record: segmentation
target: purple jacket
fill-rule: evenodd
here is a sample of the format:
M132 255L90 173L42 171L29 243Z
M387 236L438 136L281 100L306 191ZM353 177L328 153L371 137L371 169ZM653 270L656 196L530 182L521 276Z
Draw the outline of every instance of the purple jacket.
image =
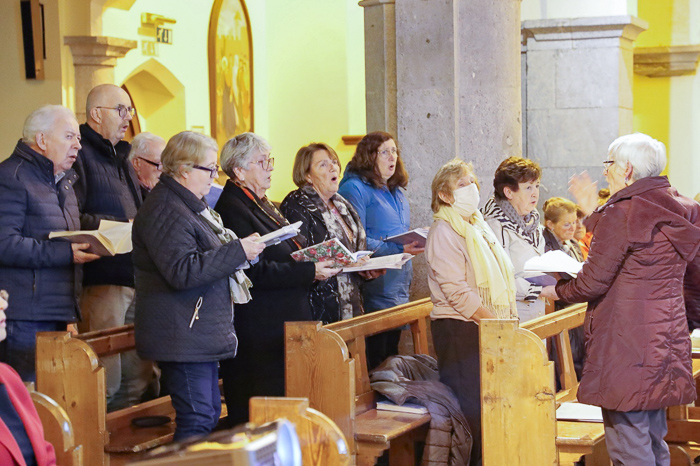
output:
M578 399L582 402L617 411L650 410L692 402L696 397L695 384L692 375L691 347L683 297L683 286L687 263L695 258L700 246L700 205L678 194L665 177L650 177L639 180L615 194L608 202L594 213L593 240L588 258L577 278L570 281L560 281L556 287L558 295L567 302L589 302L585 324L587 357L578 391Z

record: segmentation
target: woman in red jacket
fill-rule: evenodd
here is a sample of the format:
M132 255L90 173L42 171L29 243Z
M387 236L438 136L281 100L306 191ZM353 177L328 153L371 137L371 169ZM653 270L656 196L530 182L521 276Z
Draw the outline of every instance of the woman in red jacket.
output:
M661 173L666 163L665 146L647 135L637 133L618 138L609 147L608 160L604 161L604 174L610 186L611 198L591 215L593 238L588 258L575 280L557 282L556 287L546 287L541 295L573 303L589 302L585 324L587 357L578 391L578 401L602 407L608 452L615 465L666 465L670 463L669 449L664 440L667 431L665 407L690 403L696 398L695 385L692 375L691 347L683 297L683 279L687 264L695 259L700 245L700 205L678 194Z
M57 465L53 446L44 439L43 429L39 417L28 392L18 374L8 364L0 363L0 465L23 466L27 465L50 466ZM6 338L5 318L5 311L8 305L7 300L7 294L4 290L0 290L0 342Z

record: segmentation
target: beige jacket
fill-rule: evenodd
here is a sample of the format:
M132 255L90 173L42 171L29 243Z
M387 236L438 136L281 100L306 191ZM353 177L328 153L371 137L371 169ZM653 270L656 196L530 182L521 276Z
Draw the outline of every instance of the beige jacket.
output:
M432 225L426 242L425 255L429 267L428 272L428 283L434 308L431 313L431 319L449 318L470 321L473 314L481 305L474 276L474 272L464 238L454 231L450 225L443 220L437 220Z

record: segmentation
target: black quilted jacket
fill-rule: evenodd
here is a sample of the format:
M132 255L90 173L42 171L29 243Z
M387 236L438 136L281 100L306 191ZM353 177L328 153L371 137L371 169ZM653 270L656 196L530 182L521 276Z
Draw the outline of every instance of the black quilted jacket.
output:
M0 288L6 289L10 295L10 306L6 312L9 319L41 321L50 320L72 322L77 321L76 288L76 273L72 260L72 249L68 241L48 240L50 231L79 230L79 212L73 188L77 175L70 169L56 185L54 177L54 167L51 161L29 148L26 144L19 142L11 156L0 164Z
M93 230L98 228L100 219L108 219L120 221L126 221L134 218L142 200L137 177L127 158L131 146L125 141L119 142L115 147L86 124L80 126L82 147L74 167L79 176L75 189L81 213L81 228L85 230ZM116 285L133 287L133 270L131 254L123 254L112 257L105 257L84 265L84 285Z
M160 181L150 193L136 216L132 232L136 295L135 333L137 351L142 358L157 361L194 362L208 362L236 356L237 344L233 323L234 317L229 287L229 276L247 260L238 239L223 246L217 237L197 213L206 208L206 204L168 175L162 174ZM191 321L199 298L201 302L197 320Z

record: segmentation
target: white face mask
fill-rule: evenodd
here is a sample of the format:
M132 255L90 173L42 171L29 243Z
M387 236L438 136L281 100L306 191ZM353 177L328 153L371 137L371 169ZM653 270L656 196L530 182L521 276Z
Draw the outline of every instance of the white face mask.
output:
M463 218L470 218L475 213L479 206L480 198L479 192L476 183L471 183L470 185L456 189L453 192L454 201L452 206Z

